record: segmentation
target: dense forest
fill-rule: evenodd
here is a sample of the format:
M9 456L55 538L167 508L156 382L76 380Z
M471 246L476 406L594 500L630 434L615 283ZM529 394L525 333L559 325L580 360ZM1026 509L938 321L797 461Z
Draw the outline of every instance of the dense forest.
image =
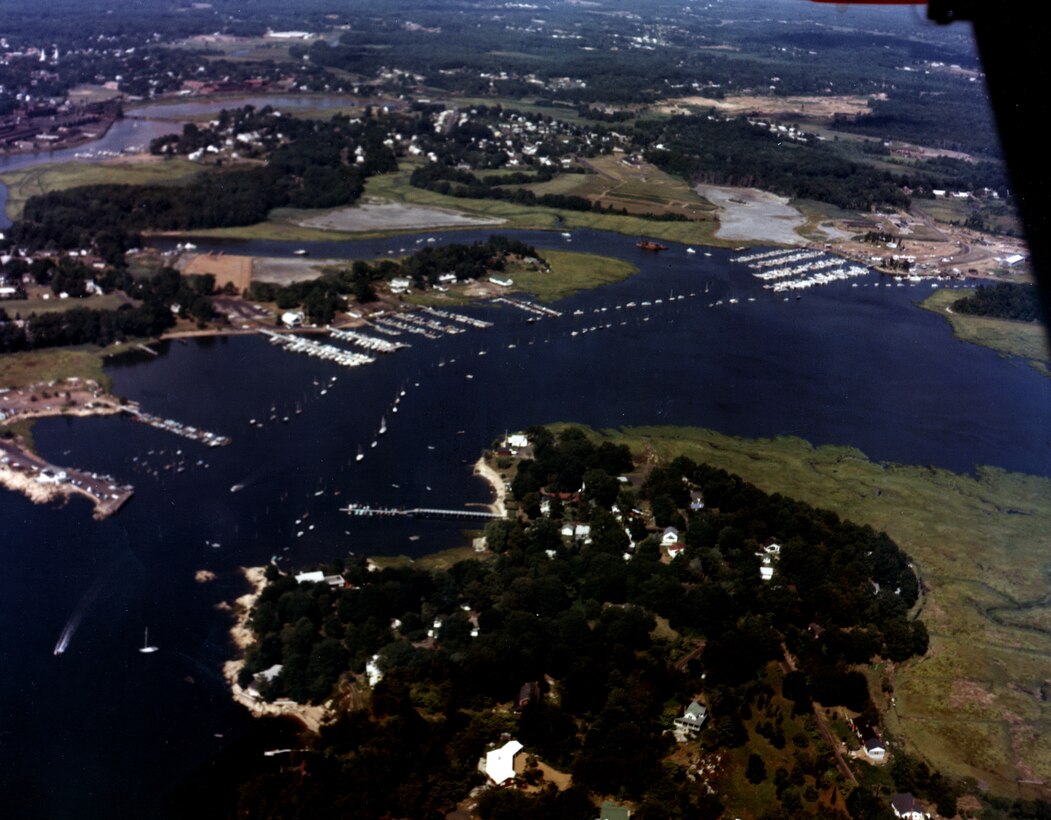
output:
M701 116L677 116L663 121L651 120L638 122L633 135L634 142L647 158L663 170L690 180L715 184L753 186L795 198L820 200L851 210L865 210L878 205L907 208L911 199L902 189L909 181L860 162L849 162L827 148L795 142L742 120L725 121Z
M100 247L111 264L123 265L123 251L138 244L138 233L150 230L179 231L253 224L265 220L270 210L277 207L335 207L356 202L369 175L397 169L393 152L383 144L387 132L371 119L353 122L342 116L327 121L284 119L268 108L258 112L249 107L238 112L224 112L218 133L237 128L281 129L281 137L264 146L265 166L214 168L201 173L187 185L98 185L73 188L31 197L26 203L22 218L12 228L7 242L28 250ZM181 136L155 142L154 149L161 152L167 145L185 153L213 144L219 137L188 123ZM360 146L364 162L354 163L348 160Z
M994 286L979 286L972 294L955 301L952 306L952 310L965 314L1029 322L1043 321L1043 315L1039 294L1035 286L1026 284L1008 283L999 283Z
M488 525L486 533L493 559L464 561L441 573L405 568L369 571L364 561L334 562L325 571L344 575L347 587L299 583L274 568L250 618L258 640L248 652L243 680L278 663L282 670L263 692L321 703L373 658L382 675L363 708L338 711L308 754L239 788L237 811L260 817L439 817L481 780L474 764L504 732L522 741L531 755L573 775L573 789L560 793L490 792L478 807L482 817L589 817L588 794L616 795L639 803L638 818L719 817L721 799L664 760L672 746L670 719L702 691L713 718L699 740L706 753L760 742L746 727L756 708L769 717L754 729L776 749L793 748L794 768L777 773L783 812L799 810L842 786L821 774L831 767L831 753L817 735L785 738L780 702L794 714L809 714L811 699L877 717L859 667L877 656L900 661L927 651L927 630L907 617L919 589L908 559L888 536L780 495L769 495L731 474L681 457L626 486L616 476L635 467L627 448L591 442L580 430L530 429L536 458L522 462L513 489L524 515ZM672 522L679 525L686 551L669 562L653 529ZM544 696L521 711L499 710L529 681L540 681ZM773 580L760 581L760 556L775 537L782 547ZM774 687L767 670L788 650L799 667ZM697 646L706 641L702 655L684 664L672 663L675 646ZM565 522L590 526L588 537L566 539L560 532ZM674 642L655 627L660 618L681 637ZM699 493L706 502L702 510L689 507Z

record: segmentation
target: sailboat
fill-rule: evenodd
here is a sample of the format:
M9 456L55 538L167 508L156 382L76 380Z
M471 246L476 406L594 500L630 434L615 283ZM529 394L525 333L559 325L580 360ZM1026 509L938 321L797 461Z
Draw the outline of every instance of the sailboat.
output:
M148 638L148 627L146 627L144 637L144 645L138 651L144 654L150 654L158 651L159 647L149 645Z
M364 460L364 454L362 449L360 445L359 445L355 459L355 460L359 462Z

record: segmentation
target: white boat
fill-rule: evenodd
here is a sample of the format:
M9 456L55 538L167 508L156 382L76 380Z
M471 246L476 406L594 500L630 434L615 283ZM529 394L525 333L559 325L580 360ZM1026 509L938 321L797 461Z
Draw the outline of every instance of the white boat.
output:
M364 454L362 449L359 445L356 457L355 455L355 460L359 462L364 460Z
M241 490L245 487L245 483L237 483L232 485L230 489L230 493L235 493Z
M305 256L309 254L309 251L305 249L297 249L293 251L293 255L300 256Z
M692 247L688 247L685 251L689 254L695 254L696 252Z
M378 433L383 436L387 431L387 425L384 417L381 416L381 421Z
M148 627L146 627L144 635L144 645L138 651L144 654L150 654L158 651L159 647L149 645L148 638Z

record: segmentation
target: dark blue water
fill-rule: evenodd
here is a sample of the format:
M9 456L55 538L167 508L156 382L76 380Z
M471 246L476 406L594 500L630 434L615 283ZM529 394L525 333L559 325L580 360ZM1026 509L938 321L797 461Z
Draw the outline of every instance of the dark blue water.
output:
M495 437L530 424L569 419L594 426L688 423L746 436L799 435L815 443L853 444L872 458L969 470L980 463L1049 476L1051 382L1023 364L953 340L947 322L913 305L929 288L887 288L877 275L807 291L799 302L770 294L724 251L689 256L679 245L658 256L642 253L626 237L577 231L571 244L552 234L514 234L539 246L601 251L631 259L643 270L637 277L563 301L564 316L530 324L520 310L480 306L461 309L496 322L495 327L437 340L407 337L413 347L353 371L280 350L253 336L163 346L160 358L127 359L111 368L116 390L150 410L234 437L231 447L213 450L122 419L50 420L37 426L38 447L55 462L108 472L137 486L133 501L110 521L94 522L86 503L36 508L14 493L0 493L5 571L0 582L0 664L0 801L10 799L36 817L143 817L159 811L173 787L246 733L250 718L230 701L218 671L229 654L229 615L215 607L244 591L237 567L278 559L297 568L347 554L420 554L461 543L461 525L449 522L352 520L337 510L348 502L449 507L489 500L488 487L470 475L470 465ZM416 246L416 236L403 239L307 245L315 256L367 257ZM81 603L82 618L63 657L52 655L55 640ZM291 244L222 243L230 251L291 253ZM145 626L161 651L148 657L137 653ZM272 407L280 420L258 429L248 419L268 419ZM444 242L489 234L480 233L434 235ZM198 569L217 574L211 583L194 581ZM739 304L708 308L709 303L734 297ZM382 415L390 431L375 436Z

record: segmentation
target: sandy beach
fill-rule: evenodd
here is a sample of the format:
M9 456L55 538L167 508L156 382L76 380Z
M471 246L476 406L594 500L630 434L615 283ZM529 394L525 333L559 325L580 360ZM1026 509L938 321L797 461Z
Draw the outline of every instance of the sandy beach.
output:
M507 514L505 501L506 497L505 481L498 472L487 464L483 455L474 466L474 474L483 477L492 487L496 497L494 502L489 505L491 512L504 519Z
M317 733L327 714L327 707L300 704L292 701L281 700L271 703L258 700L239 685L238 678L244 666L243 652L254 643L254 635L248 624L251 609L266 585L266 567L243 568L243 573L253 588L251 592L237 599L234 606L235 622L230 631L231 638L242 654L240 658L224 663L223 673L231 688L234 700L242 705L256 716L288 716L296 718L311 732Z

